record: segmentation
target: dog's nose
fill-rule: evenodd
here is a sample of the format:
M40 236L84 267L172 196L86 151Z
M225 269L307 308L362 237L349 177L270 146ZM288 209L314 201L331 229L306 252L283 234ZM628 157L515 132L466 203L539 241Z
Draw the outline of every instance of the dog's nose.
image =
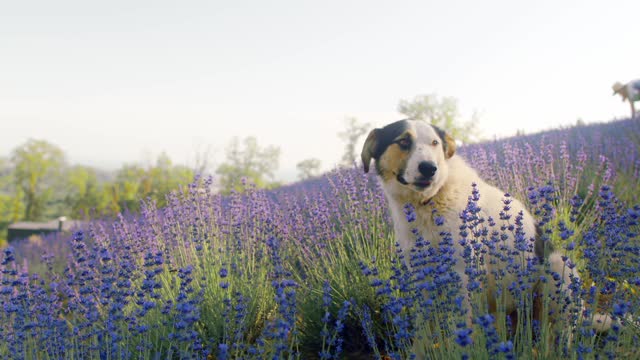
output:
M437 170L437 167L431 162L425 161L421 161L423 162L419 163L418 169L421 174L426 178L430 178L433 177Z

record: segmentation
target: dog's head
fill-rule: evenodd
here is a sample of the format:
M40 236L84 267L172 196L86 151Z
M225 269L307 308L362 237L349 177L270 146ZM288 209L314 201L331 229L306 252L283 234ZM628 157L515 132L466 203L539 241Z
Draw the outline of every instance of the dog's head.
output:
M409 189L423 194L424 198L429 198L436 194L444 183L448 174L447 160L455 154L455 141L445 132L441 129L422 121L408 120L400 120L384 127L375 129L370 132L365 142L361 155L365 172L368 172L371 159L375 159L376 171L385 183Z

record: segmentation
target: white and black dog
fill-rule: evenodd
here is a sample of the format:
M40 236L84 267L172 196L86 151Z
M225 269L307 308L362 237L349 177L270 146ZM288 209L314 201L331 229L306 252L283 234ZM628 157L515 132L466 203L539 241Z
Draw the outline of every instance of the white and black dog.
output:
M472 183L476 184L480 197L478 205L481 209L478 215L486 219L492 217L498 229L507 220L500 220L504 205L505 193L484 181L462 158L455 154L456 142L444 131L423 121L401 120L383 127L372 130L365 141L361 155L365 172L369 172L370 160L375 159L375 167L389 204L396 237L403 251L408 252L413 246L416 238L410 230L414 226L423 238L434 241L441 238L440 232L447 231L455 237L459 234L461 224L460 215L467 206L472 190ZM533 254L543 262L548 261L552 271L564 276L562 288L569 295L570 276L578 276L577 271L566 267L559 252L555 252L536 235L536 221L520 201L512 198L510 214L514 217L522 211L523 232L527 239L536 239ZM462 258L463 246L454 240L458 260L454 268L461 278L463 295L467 295L468 277L465 273L465 264ZM495 283L490 276L483 290L487 295L490 312L495 310ZM410 224L405 220L404 204L411 204L415 209L416 220ZM508 314L516 310L516 299L507 298L504 305ZM610 319L603 314L597 318L600 330L609 327ZM491 267L501 262L486 260L484 266L487 274L491 274ZM437 226L434 213L446 220L443 225ZM470 323L472 317L469 298L465 296ZM506 241L507 246L514 248L514 233ZM507 276L504 280L507 284L516 279ZM550 307L559 307L556 303ZM550 309L552 313L559 309Z

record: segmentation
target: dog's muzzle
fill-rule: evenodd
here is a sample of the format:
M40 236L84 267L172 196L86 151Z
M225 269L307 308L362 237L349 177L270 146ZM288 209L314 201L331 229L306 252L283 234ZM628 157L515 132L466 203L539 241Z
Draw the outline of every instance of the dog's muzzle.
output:
M418 188L423 189L431 185L434 176L437 170L437 168L434 163L426 161L419 162L418 169L420 176L412 184Z

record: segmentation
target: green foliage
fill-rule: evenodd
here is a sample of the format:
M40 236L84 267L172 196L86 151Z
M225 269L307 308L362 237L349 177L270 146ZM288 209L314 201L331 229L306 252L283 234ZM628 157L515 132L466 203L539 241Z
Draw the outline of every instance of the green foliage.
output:
M8 195L6 194L0 194L0 248L3 247L6 240L7 228L10 224L19 220L24 213L23 195L21 191L19 191L15 194Z
M625 171L623 170L618 173L616 178L614 187L618 189L625 189L619 192L619 197L624 203L631 204L635 204L640 203L640 182L637 177L632 172L627 170Z
M9 189L11 182L11 174L8 161L5 157L0 157L0 246L1 248L6 240L6 227L12 222L9 209L12 198L10 194Z
M478 140L477 131L478 116L474 113L471 120L464 122L460 119L458 104L458 100L453 97L439 97L435 94L429 94L427 95L418 95L412 101L401 99L398 104L397 111L411 119L425 121L437 126L450 133L454 139L460 140L464 143L469 143Z
M24 194L25 211L24 216L24 220L39 220L43 218L45 208L52 197L56 179L58 179L61 172L66 163L65 155L60 148L43 140L39 140L29 139L27 142L13 151L11 157L11 161L14 167L13 172L13 179L16 185Z
M345 150L341 164L347 167L352 167L358 160L356 148L356 144L360 138L368 132L371 127L371 123L361 123L354 117L349 117L345 119L345 130L338 133L339 138L345 141Z
M108 199L105 192L103 190L103 186L99 180L96 170L90 167L84 166L73 166L67 172L65 178L66 182L65 187L65 195L64 202L68 215L75 219L87 218L90 212L93 210L100 214L104 214L107 207Z
M141 190L142 180L145 176L145 171L141 166L125 164L122 168L117 171L115 180L111 186L111 208L117 212L126 209L137 212L139 204L139 194L144 192Z
M193 180L194 176L194 171L186 167L173 165L167 154L163 153L158 158L156 164L147 168L138 165L126 164L118 170L114 181L106 186L103 192L105 200L105 212L113 214L126 210L137 212L140 208L140 201L149 198L153 199L161 207L166 204L166 200L165 196L174 190L179 189L181 185L187 184Z
M316 158L310 158L301 161L295 165L299 173L297 177L301 180L309 179L315 177L319 175L321 170L321 161Z
M134 212L139 210L141 200L152 199L159 207L166 204L166 195L172 191L180 189L181 185L190 183L194 177L194 171L184 166L174 165L166 153L160 154L155 164L145 167L137 165L125 165L117 171L113 180L109 180L109 175L89 166L76 165L68 167L62 150L54 145L42 140L30 140L13 150L10 161L0 157L0 241L5 240L7 226L17 221L48 220L62 215L77 219L89 219L91 215L102 216L113 216L126 209Z
M166 153L161 153L157 160L155 167L148 169L147 180L144 188L145 192L151 194L152 198L157 199L158 205L162 207L166 202L164 195L178 188L182 185L190 183L194 177L194 171L186 166L178 165L174 165Z
M25 212L24 201L24 193L18 188L13 191L9 191L10 188L11 174L6 174L4 175L0 175L0 248L2 248L6 240L7 228L10 224L15 222L21 219Z
M0 193L4 192L10 184L11 180L11 169L9 165L9 160L4 157L0 157Z
M243 139L242 144L237 137L234 137L226 149L226 162L222 164L217 168L216 172L219 176L219 183L220 189L223 194L228 194L233 190L240 192L245 188L242 183L244 181L254 184L257 188L271 188L275 187L274 178L274 173L277 169L279 165L280 148L275 146L260 147L255 137L251 136Z

